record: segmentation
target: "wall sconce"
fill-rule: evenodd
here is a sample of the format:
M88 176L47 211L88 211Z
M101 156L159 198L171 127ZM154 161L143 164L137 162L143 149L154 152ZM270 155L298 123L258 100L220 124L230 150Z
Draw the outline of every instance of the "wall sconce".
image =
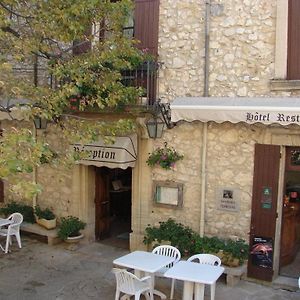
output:
M47 127L47 121L48 123L47 119L46 119L39 117L34 117L33 121L36 129L46 129Z
M149 137L154 139L157 138L161 138L163 133L163 131L165 124L163 120L159 117L152 117L146 121L146 125Z
M156 101L152 107L152 117L146 121L146 125L149 137L152 138L161 138L163 133L163 131L165 126L169 129L174 128L175 124L171 122L171 117L170 104L168 103L160 103L160 101Z

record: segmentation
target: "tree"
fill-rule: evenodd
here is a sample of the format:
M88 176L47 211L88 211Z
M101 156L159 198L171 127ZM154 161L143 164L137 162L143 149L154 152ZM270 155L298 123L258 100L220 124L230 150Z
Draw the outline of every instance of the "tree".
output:
M126 104L134 104L141 92L140 88L126 86L122 81L122 71L136 68L143 60L143 53L135 48L135 40L123 36L122 29L133 8L131 0L110 1L106 0L53 0L49 1L27 0L2 0L0 4L0 94L1 104L0 111L8 113L13 120L13 106L24 106L24 117L31 122L36 116L49 120L65 144L97 140L99 136L113 136L134 130L134 121L129 118L110 123L100 118L90 121L79 112L97 112L121 110ZM9 179L15 191L22 192L29 198L40 191L40 187L30 181L20 181L20 174L29 173L44 163L70 165L79 157L71 151L69 146L54 150L46 137L37 139L31 129L13 126L3 130L0 151L0 177ZM23 69L33 65L33 76L20 76L15 67ZM43 79L44 72L50 80L52 85L47 85ZM80 51L81 55L73 55ZM39 72L43 68L43 73Z

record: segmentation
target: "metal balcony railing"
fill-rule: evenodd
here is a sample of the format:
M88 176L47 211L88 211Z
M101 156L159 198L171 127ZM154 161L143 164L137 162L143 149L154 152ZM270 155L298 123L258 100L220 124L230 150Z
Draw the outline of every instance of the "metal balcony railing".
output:
M158 73L160 64L155 61L146 61L137 68L133 70L127 70L122 72L122 83L127 86L141 87L144 92L140 98L137 104L138 105L153 106L156 101L158 85Z

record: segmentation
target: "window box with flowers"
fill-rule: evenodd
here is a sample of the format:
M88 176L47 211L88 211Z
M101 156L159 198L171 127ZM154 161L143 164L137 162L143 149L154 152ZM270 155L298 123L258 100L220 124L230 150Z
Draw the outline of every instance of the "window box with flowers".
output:
M168 147L167 142L166 144L165 142L164 147L160 147L156 149L151 153L150 153L148 158L146 162L147 162L148 165L152 167L157 165L164 169L169 170L175 167L175 163L180 160L182 160L184 156L183 155L178 153L173 147Z

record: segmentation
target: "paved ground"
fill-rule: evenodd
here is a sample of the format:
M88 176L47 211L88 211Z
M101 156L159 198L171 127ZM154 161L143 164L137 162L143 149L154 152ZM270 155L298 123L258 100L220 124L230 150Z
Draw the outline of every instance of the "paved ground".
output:
M51 246L26 236L22 236L23 248L19 250L14 244L9 254L0 253L0 300L46 300L50 299L65 300L83 300L87 299L108 300L114 300L115 284L114 276L111 272L113 259L127 253L126 250L95 243L88 245L81 245L75 249L64 243L55 246ZM293 292L285 290L268 287L245 281L241 281L237 286L233 287L226 286L222 277L217 283L216 300L275 300L300 299L300 291ZM170 285L167 279L157 279L159 289L165 292L169 295ZM179 281L176 285L176 300L181 299L182 285ZM205 300L209 300L209 289L206 287L205 296Z

